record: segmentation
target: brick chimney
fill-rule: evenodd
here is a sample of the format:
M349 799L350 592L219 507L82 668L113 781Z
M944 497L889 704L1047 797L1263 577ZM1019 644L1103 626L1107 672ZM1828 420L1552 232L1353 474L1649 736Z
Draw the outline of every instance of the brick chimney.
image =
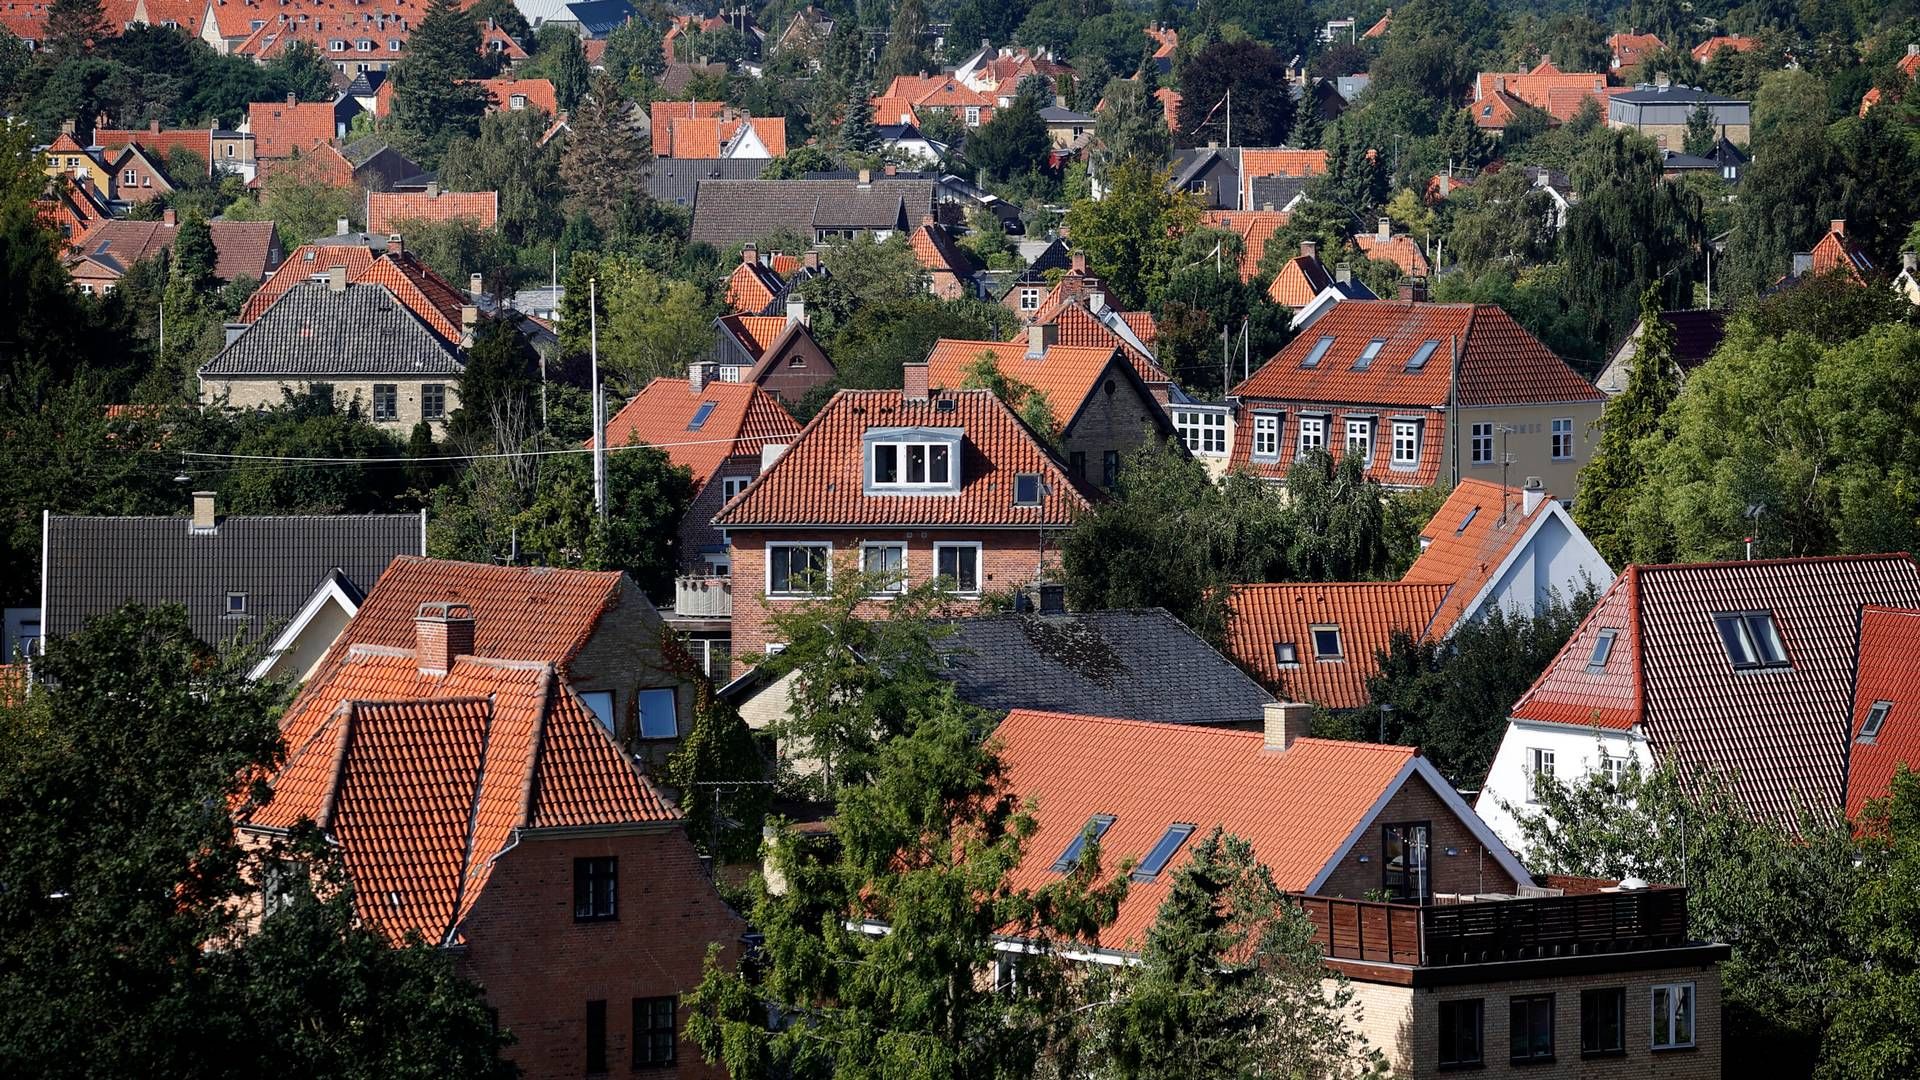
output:
M708 366L704 361L696 361L689 364L688 371L688 381L690 393L695 396L701 394L710 377Z
M416 663L421 674L445 675L457 657L473 655L475 642L475 621L472 608L468 604L447 602L428 602L420 605L416 617Z
M814 250L809 250L802 255L802 266L809 270L818 270L820 267L820 252L815 248Z
M388 237L386 251L390 254L398 255L404 253L404 246L401 234L397 233L391 233Z
M1423 277L1408 277L1400 280L1397 284L1398 298L1401 302L1412 303L1426 303L1429 297L1427 280Z
M1308 258L1317 258L1317 242L1313 240L1302 240L1300 243L1300 256Z
M929 399L929 368L926 361L903 365L903 401L912 402L923 402Z
M469 275L469 296L475 298L480 297L484 292L484 279L483 274L476 272Z
M1051 346L1057 341L1058 329L1056 324L1035 324L1027 327L1027 346L1025 357L1031 360L1043 359Z
M216 496L214 491L195 491L192 495L192 510L191 531L196 532L210 533L217 530Z
M437 199L441 193L441 189L438 182L428 182L425 194L428 199Z
M1084 252L1077 251L1072 253L1070 261L1071 267L1071 272L1077 275L1085 275L1087 271L1086 258Z
M1834 219L1830 221L1830 233L1834 235L1844 236L1846 232L1846 223L1845 219Z
M160 122L157 118L150 121L149 134L159 134L162 130Z
M1284 751L1308 734L1312 712L1311 704L1296 702L1272 702L1262 705L1264 749Z
M291 91L287 95L286 104L290 106L298 104L297 94Z
M743 265L756 265L759 261L759 254L757 248L754 244L749 243L742 248L741 255L741 261Z
M168 208L163 210L163 214L162 223L167 227L174 227L178 224L177 213L173 208Z

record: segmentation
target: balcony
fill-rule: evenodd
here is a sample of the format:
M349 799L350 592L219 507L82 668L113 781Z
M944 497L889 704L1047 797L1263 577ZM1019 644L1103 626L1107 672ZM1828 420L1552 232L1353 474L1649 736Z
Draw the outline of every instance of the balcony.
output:
M1422 967L1451 966L1669 948L1688 944L1686 890L1680 887L1556 896L1469 900L1420 906L1301 895L1292 896L1316 926L1315 939L1329 959Z
M676 579L674 617L681 619L727 619L732 615L731 579L725 576L683 576Z

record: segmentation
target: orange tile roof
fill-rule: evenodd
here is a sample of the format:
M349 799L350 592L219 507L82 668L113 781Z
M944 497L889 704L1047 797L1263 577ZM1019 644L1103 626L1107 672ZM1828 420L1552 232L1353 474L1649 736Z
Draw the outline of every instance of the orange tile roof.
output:
M1596 99L1604 112L1609 94L1606 74L1597 72L1564 73L1554 70L1538 72L1482 72L1477 75L1474 100L1477 105L1503 92L1550 114L1555 120L1563 122L1574 117L1588 98ZM1476 123L1484 120L1477 107L1475 113Z
M183 128L155 130L151 129L118 129L96 128L93 134L93 143L104 149L107 160L112 160L127 145L136 144L153 156L157 164L165 165L167 156L176 149L189 151L208 162L209 170L212 166L211 129Z
M1379 673L1378 653L1388 649L1393 631L1404 631L1418 641L1433 633L1435 616L1447 598L1451 586L1424 582L1368 582L1364 583L1261 584L1235 587L1229 602L1228 651L1262 683L1284 699L1310 702L1331 708L1358 708L1369 702L1365 681ZM1311 627L1336 625L1340 631L1341 659L1316 659ZM1283 668L1276 657L1275 643L1293 644L1297 660Z
M355 887L356 910L365 921L395 940L416 931L435 943L451 943L486 885L496 856L510 846L518 828L670 822L679 816L627 757L551 664L478 656L459 656L445 673L425 673L413 650L356 645L325 665L283 720L289 758L269 780L274 798L242 824L280 830L311 819L336 842Z
M524 107L542 111L550 116L559 114L556 91L551 81L543 78L527 79L503 78L482 80L460 80L463 82L482 86L487 90L491 99L491 108L495 110L507 110L511 108L512 98L517 95L524 99Z
M1171 377L1151 358L1134 347L1080 303L1070 303L1055 310L1051 318L1042 324L1055 327L1057 345L1104 349L1120 348L1144 381L1150 383L1171 383ZM1122 312L1119 317L1147 346L1153 343L1157 329L1149 312ZM1013 343L1025 345L1025 334L1014 339Z
M1920 52L1910 50L1897 62L1896 67L1910 78L1920 79Z
M284 172L298 175L304 182L344 188L354 185L354 165L333 146L324 144L312 148L295 157L262 159L257 164L255 179L248 185L257 189L275 176Z
M1082 403L1096 390L1117 350L1113 347L1051 346L1039 360L1029 358L1025 338L1009 343L947 339L937 340L927 359L929 386L954 389L965 385L969 370L984 357L990 357L1003 376L1044 394L1057 432L1075 417Z
M1873 271L1873 264L1855 238L1845 233L1845 221L1833 221L1829 231L1812 250L1812 274L1822 274L1841 269L1855 282L1865 284L1865 274Z
M399 232L399 222L413 220L440 222L462 219L473 220L482 229L492 229L498 221L498 191L458 192L441 190L436 193L420 192L368 192L367 231L376 234Z
M725 292L727 304L732 313L752 314L764 311L772 304L785 286L778 273L757 262L749 263L743 260L729 275Z
M1278 305L1297 310L1310 304L1334 279L1317 256L1296 255L1284 265L1268 288L1268 297Z
M1314 892L1327 870L1398 785L1409 780L1419 753L1415 748L1306 738L1283 751L1265 749L1263 733L1201 726L1080 716L1020 709L1011 712L995 731L1011 794L1032 801L1037 827L1010 882L1017 889L1036 889L1059 879L1051 867L1096 813L1114 817L1100 844L1103 866L1110 870L1122 860L1143 858L1173 822L1197 825L1195 833L1154 881L1132 883L1114 924L1097 941L1106 948L1137 950L1170 891L1174 873L1214 825L1249 841L1281 890Z
M704 118L679 118L670 121L667 128L666 151L658 156L667 157L711 159L720 157L723 135L721 126L723 121Z
M374 263L374 254L367 248L356 244L322 245L306 244L295 250L274 274L265 280L245 302L235 321L245 323L256 321L274 301L297 284L325 275L334 266L345 267L349 283L354 281Z
M803 265L803 260L798 256L776 252L769 257L768 268L781 278L785 278L790 276Z
M329 143L335 138L336 126L333 104L326 102L305 103L255 102L249 105L249 127L255 138L255 156L260 159L292 157L296 152L303 153L316 146Z
M1607 39L1607 43L1613 54L1615 66L1623 70L1634 66L1665 47L1657 34L1616 33Z
M1524 514L1524 490L1472 478L1460 481L1421 534L1422 552L1401 579L1406 582L1445 584L1455 586L1436 616L1434 634L1444 636L1481 592L1538 518L1548 513L1551 496L1543 497L1531 515Z
M1370 258L1389 262L1397 266L1405 274L1418 277L1426 277L1430 271L1426 257L1412 237L1406 234L1395 235L1383 244L1378 238L1377 233L1356 234L1353 239L1363 254Z
M530 55L501 27L490 22L481 25L481 46L483 51L492 51L511 60L525 60ZM590 64L597 63L599 58L589 53L587 57ZM597 43L603 51L606 44L603 39ZM596 42L582 42L583 48Z
M960 252L944 228L933 223L922 223L910 233L909 242L918 263L930 272L945 272L965 277L970 272L971 264L967 256Z
M1154 95L1162 106L1164 119L1170 131L1179 132L1178 113L1184 97L1176 90L1165 87L1155 89Z
M1253 280L1264 255L1266 244L1276 232L1288 223L1290 216L1286 211L1245 210L1214 210L1203 212L1202 223L1205 227L1226 230L1234 233L1241 238L1242 252L1239 261L1240 276L1244 282Z
M377 256L369 266L352 279L355 284L371 283L385 286L405 306L448 341L459 342L464 335L463 310L469 300L412 253L390 251Z
M1851 724L1845 813L1857 822L1868 801L1887 798L1893 776L1901 765L1920 770L1920 684L1914 677L1916 656L1920 654L1920 610L1869 606L1863 609ZM1891 704L1871 741L1862 739L1863 726L1876 701Z
M650 129L653 133L656 154L660 156L674 156L670 130L672 122L676 120L704 117L717 119L729 111L729 107L725 102L713 101L654 101L649 107ZM695 156L688 154L679 154L684 157Z
M754 117L745 121L745 126L750 127L760 140L772 157L782 157L787 151L786 121L784 117ZM732 137L738 137L737 132Z
M1361 35L1363 39L1377 39L1385 37L1389 33L1393 10L1389 9L1377 22Z
M1324 174L1327 170L1327 152L1323 150L1276 148L1244 148L1239 151L1241 198L1242 205L1252 205L1252 182L1255 178L1277 176L1309 177Z
M722 324L727 327L747 350L754 360L759 360L787 329L788 319L784 316L759 316L732 314L721 317Z
M647 443L664 449L674 464L690 469L696 487L703 487L731 456L758 457L766 443L791 441L802 428L777 398L754 383L708 381L697 396L686 379L656 378L640 391L607 424L608 447ZM709 403L713 406L697 432L691 429L693 418Z
M1061 527L1090 505L1090 497L1004 403L987 390L950 390L923 401L905 401L900 390L841 390L803 430L786 453L717 515L714 524L724 528L820 525L878 525L980 527L1015 526ZM959 428L964 432L959 467L958 496L865 495L863 436L869 427ZM1020 473L1041 474L1046 492L1039 507L1014 506L1013 478Z
M1709 38L1692 49L1692 55L1695 60L1703 64L1710 62L1721 50L1729 50L1736 53L1750 52L1759 48L1762 42L1754 38L1737 35L1722 35Z

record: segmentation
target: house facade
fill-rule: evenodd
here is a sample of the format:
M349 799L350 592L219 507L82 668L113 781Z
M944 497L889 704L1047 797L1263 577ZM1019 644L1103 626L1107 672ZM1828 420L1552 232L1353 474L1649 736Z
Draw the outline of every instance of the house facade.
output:
M726 315L715 320L715 346L710 360L701 365L705 378L722 382L739 382L755 384L790 406L799 404L812 389L835 378L837 370L811 332L804 303L796 298L787 303L785 315L760 316Z
M1609 127L1634 130L1653 139L1662 148L1684 146L1688 119L1697 109L1705 108L1718 134L1731 142L1744 145L1751 141L1751 107L1749 101L1727 97L1698 88L1670 85L1643 85L1613 93L1607 103L1606 118Z

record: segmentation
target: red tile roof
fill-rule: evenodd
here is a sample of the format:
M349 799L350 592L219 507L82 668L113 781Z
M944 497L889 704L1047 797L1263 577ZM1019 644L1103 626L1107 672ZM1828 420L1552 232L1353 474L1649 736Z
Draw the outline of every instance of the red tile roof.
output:
M1263 257L1268 240L1289 222L1290 215L1284 211L1249 210L1245 211L1206 210L1201 221L1204 226L1232 232L1241 238L1242 252L1238 264L1241 278L1244 282L1253 280Z
M1029 359L1026 339L1005 343L948 339L937 340L927 360L929 386L941 388L959 388L966 383L969 370L984 356L990 356L1002 375L1043 394L1052 413L1056 433L1072 420L1087 397L1095 392L1117 351L1115 347L1052 346L1038 359Z
M789 322L785 316L762 316L731 314L722 317L719 321L740 343L754 360L758 361L786 330Z
M1608 97L1607 74L1598 72L1564 73L1552 70L1533 72L1482 72L1477 75L1474 96L1476 122L1483 126L1504 126L1487 124L1477 105L1502 93L1549 113L1555 120L1564 122L1577 114L1586 100L1595 99L1604 111Z
M1920 610L1868 606L1863 611L1850 733L1846 803L1847 818L1857 821L1869 801L1887 798L1893 776L1901 765L1920 770L1920 681L1915 680L1916 657L1920 657ZM1863 740L1863 725L1877 702L1887 702L1890 706L1874 736Z
M949 390L923 401L904 401L901 391L840 390L804 429L787 452L716 516L715 524L725 528L819 525L880 525L978 527L1062 527L1090 505L1089 496L1014 414L988 390ZM957 495L865 495L863 435L871 427L959 428L964 432L959 467L960 490ZM1040 473L1046 490L1040 506L1014 506L1014 477L1020 473Z
M522 108L537 109L551 116L559 113L556 91L551 81L543 78L526 79L506 78L495 78L483 80L461 80L485 87L490 97L492 110L509 110L513 108L512 100L516 95L523 99Z
M307 244L296 249L282 264L277 271L258 287L245 302L235 321L248 324L258 319L275 300L299 283L325 276L332 267L339 266L346 268L348 281L352 282L374 263L374 254L367 248L356 244L324 245Z
M76 256L95 260L110 259L120 272L171 247L178 227L161 221L110 219L100 221L72 246ZM208 222L216 253L215 277L229 281L243 276L261 280L275 265L271 258L277 234L274 222Z
M924 221L910 233L909 242L918 264L930 272L944 272L964 277L971 273L972 260L957 247L944 227Z
M249 126L255 138L255 156L260 159L292 157L296 152L303 153L317 146L329 143L335 138L336 126L333 104L326 102L306 103L256 102L249 105Z
M352 279L355 284L368 283L383 285L405 306L448 341L459 342L464 335L464 308L469 302L467 297L448 283L410 251L390 251L377 256L368 267Z
M412 649L356 646L323 667L282 723L290 745L287 761L270 780L275 797L243 824L279 830L310 819L335 840L355 886L356 909L364 920L396 940L415 930L437 944L457 941L459 925L487 884L494 861L521 828L648 823L674 820L679 815L636 768L550 663L462 655L443 673L426 673Z
M1453 589L1435 617L1434 634L1445 635L1486 586L1537 519L1551 512L1552 496L1543 496L1530 516L1524 512L1525 491L1478 479L1464 479L1454 488L1421 535L1422 551L1401 580L1452 585Z
M1332 708L1357 708L1369 702L1366 681L1379 672L1378 653L1388 650L1393 632L1402 630L1418 641L1434 633L1436 617L1452 586L1426 582L1364 583L1257 584L1235 587L1230 600L1228 651L1262 683L1287 700L1310 702ZM1340 658L1316 658L1311 627L1334 626L1340 630ZM1275 644L1293 644L1295 661L1283 667L1276 656Z
M726 299L731 312L743 314L757 314L766 310L781 293L785 286L779 275L773 270L756 261L748 262L743 260L730 274L727 280Z
M137 144L151 155L158 164L165 166L167 156L175 150L190 151L207 163L208 170L212 168L212 129L181 128L156 130L152 129L116 129L96 128L93 135L93 143L103 149L108 160L112 160L128 144Z
M1663 41L1655 34L1616 33L1607 38L1607 44L1612 51L1615 67L1623 70L1632 67L1665 47Z
M1242 148L1239 153L1240 203L1244 205L1253 205L1252 182L1255 178L1277 176L1311 177L1327 172L1327 152L1322 150L1279 148Z
M1829 231L1812 250L1812 274L1822 274L1841 269L1856 283L1864 283L1865 275L1874 269L1872 262L1853 236L1846 234L1844 220L1831 221Z
M1268 289L1268 298L1277 304L1297 311L1311 303L1334 279L1317 256L1296 255L1283 266Z
M1150 383L1167 383L1172 378L1153 360L1104 323L1082 304L1069 304L1056 309L1051 319L1044 324L1054 326L1057 344L1067 346L1101 349L1120 348L1144 381ZM1152 345L1157 329L1149 312L1117 312L1122 322L1146 345ZM1024 346L1026 339L1023 334L1010 343Z
M498 221L498 191L454 192L441 190L436 192L368 192L367 231L376 234L398 232L400 222L413 220L440 222L462 219L474 221L481 229L492 229Z
M1284 751L1266 749L1262 733L1189 725L1067 715L1021 709L1010 712L995 733L1006 769L1008 789L1021 799L1032 799L1038 827L1010 881L1015 888L1036 889L1059 879L1051 867L1096 813L1114 817L1100 844L1103 867L1110 869L1126 858L1142 859L1173 822L1195 824L1195 834L1154 881L1132 883L1114 925L1100 935L1099 944L1112 949L1138 949L1170 890L1175 872L1214 825L1247 840L1282 890L1316 891L1327 871L1399 785L1411 778L1419 752L1409 747L1303 738Z
M1412 237L1405 234L1395 235L1382 244L1376 233L1363 233L1354 236L1355 243L1366 257L1392 263L1408 276L1425 277L1430 272L1426 257Z
M1664 566L1631 566L1622 574L1543 675L1511 710L1517 720L1622 729L1640 723L1653 750L1687 765L1729 772L1736 795L1749 811L1777 821L1795 821L1800 808L1837 811L1845 804L1848 741L1855 701L1854 673L1862 610L1870 606L1920 607L1920 569L1905 553ZM1711 616L1731 612L1769 612L1791 667L1766 670L1734 670ZM1587 672L1601 630L1615 630L1612 652L1600 673Z
M693 394L686 379L657 378L640 391L606 424L609 448L641 443L662 447L674 464L690 469L696 487L704 486L731 456L759 457L764 444L792 440L802 428L776 397L751 382L707 382L699 394ZM714 406L696 432L690 426L695 416L708 404Z
M1749 52L1759 48L1762 42L1754 38L1737 35L1722 35L1709 38L1692 49L1692 55L1695 60L1703 64L1710 62L1721 50L1728 50L1737 53Z
M511 60L526 60L529 54L502 28L489 22L481 25L481 47L484 53L490 51ZM597 51L604 52L605 40L582 42L583 48L597 43L599 50L586 49L588 62L595 65L600 59L593 53Z

